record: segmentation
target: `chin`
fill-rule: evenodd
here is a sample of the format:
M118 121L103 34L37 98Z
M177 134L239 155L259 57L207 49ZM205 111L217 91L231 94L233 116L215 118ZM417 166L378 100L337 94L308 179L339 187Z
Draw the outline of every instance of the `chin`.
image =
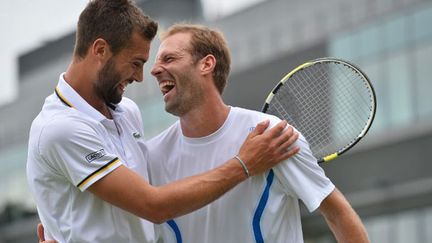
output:
M165 106L165 111L175 116L179 116L178 110L177 110L174 108L169 106Z
M114 97L108 100L108 103L113 104L117 104L121 102L122 98L122 96L118 96L120 97Z

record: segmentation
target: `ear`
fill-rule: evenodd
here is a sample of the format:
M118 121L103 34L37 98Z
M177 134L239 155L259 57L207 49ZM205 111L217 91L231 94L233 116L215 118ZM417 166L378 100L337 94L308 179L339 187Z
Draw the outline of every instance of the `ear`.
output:
M104 39L100 38L97 38L93 43L90 49L90 53L96 58L103 62L109 59L112 55L112 53L109 44Z
M213 71L216 65L216 59L213 55L209 54L200 60L200 67L202 74L211 74Z

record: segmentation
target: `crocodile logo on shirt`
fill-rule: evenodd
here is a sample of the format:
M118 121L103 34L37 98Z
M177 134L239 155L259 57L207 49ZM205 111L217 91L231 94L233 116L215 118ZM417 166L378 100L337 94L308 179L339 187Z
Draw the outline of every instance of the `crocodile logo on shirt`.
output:
M133 135L133 137L137 139L141 137L141 134L139 132L135 132L131 135Z
M95 160L101 158L107 154L105 153L104 149L101 149L99 150L89 154L85 157L87 161L88 162L90 163Z

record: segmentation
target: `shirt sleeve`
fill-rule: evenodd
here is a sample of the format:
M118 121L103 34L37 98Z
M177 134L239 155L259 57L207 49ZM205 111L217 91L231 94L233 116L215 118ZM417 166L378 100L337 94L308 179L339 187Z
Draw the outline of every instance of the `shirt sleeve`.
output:
M276 177L281 183L287 193L299 199L301 199L310 212L316 210L324 199L333 191L335 187L328 177L326 177L324 170L318 165L317 160L313 155L305 138L300 134L299 138L294 145L300 147L299 153L274 167L274 172Z
M45 126L41 134L39 141L39 152L41 156L55 172L63 176L82 191L86 190L89 186L121 165L119 157L110 150L105 141L103 134L103 129L97 127L98 124L93 123L89 121L85 121L75 118L70 118L66 119L55 119Z

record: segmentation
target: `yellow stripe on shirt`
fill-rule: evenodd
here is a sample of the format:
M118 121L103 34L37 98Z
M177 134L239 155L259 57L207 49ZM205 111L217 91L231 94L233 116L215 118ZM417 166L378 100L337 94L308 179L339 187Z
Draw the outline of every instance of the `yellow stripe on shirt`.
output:
M58 88L57 86L55 89L55 92L56 94L63 103L70 107L74 107L61 93Z
M87 183L100 174L120 162L119 158L115 158L88 176L77 185L78 188L82 189Z

